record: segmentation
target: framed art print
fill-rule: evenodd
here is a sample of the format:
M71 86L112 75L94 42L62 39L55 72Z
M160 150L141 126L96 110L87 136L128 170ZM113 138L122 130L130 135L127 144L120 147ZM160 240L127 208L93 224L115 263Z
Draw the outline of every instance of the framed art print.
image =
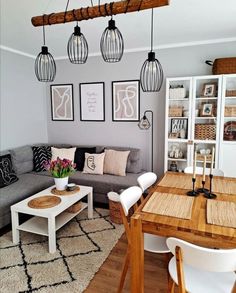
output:
M105 121L105 97L104 93L105 91L104 86L104 82L94 82L90 83L80 83L80 120L83 121Z
M55 84L50 86L51 92L51 110L52 120L55 121L73 121L74 119L73 97L73 85L71 84Z
M112 120L121 122L123 121L128 122L126 121L131 121L131 122L140 120L140 84L139 80L128 80L126 81L113 81L112 84Z

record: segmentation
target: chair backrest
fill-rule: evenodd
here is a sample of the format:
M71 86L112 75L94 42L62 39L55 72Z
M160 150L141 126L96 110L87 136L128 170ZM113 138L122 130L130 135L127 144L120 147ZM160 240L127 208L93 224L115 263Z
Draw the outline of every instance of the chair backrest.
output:
M138 202L142 195L142 191L140 187L136 186L132 186L134 187L130 187L123 191L120 195L120 202L122 206L125 216L128 216L129 210L132 206L133 206Z
M143 192L156 182L157 178L157 175L155 173L151 172L147 172L143 174L138 177L137 180L138 184L142 190L142 192Z
M175 255L175 251L176 247L180 247L182 252L183 262L184 263L196 268L207 271L218 272L234 272L236 269L236 249L231 249L223 250L204 248L187 242L179 239L171 237L167 239L167 245L171 252Z
M216 176L224 176L224 172L222 170L218 169L213 169L212 172L213 175ZM190 167L186 167L184 170L184 173L192 174L193 172L193 166L188 166ZM199 175L203 174L203 168L201 167L196 167L196 174L201 174ZM206 168L206 175L209 175L210 173L210 169L208 168Z

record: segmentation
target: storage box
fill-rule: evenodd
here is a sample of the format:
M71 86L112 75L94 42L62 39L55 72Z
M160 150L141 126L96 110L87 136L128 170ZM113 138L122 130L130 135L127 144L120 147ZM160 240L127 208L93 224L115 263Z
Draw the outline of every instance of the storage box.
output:
M234 89L230 90L226 90L226 97L232 97L236 96L236 90L232 90Z
M204 140L215 140L216 138L216 125L214 124L195 124L195 139Z
M183 113L183 107L182 107L173 106L169 107L169 117L182 117Z
M182 99L186 97L186 89L183 87L178 87L176 88L170 88L169 91L169 98L172 99Z
M230 105L225 106L224 116L227 117L236 117L236 105Z
M215 59L214 61L212 70L213 74L231 74L236 73L236 57L231 57L229 58L223 58Z

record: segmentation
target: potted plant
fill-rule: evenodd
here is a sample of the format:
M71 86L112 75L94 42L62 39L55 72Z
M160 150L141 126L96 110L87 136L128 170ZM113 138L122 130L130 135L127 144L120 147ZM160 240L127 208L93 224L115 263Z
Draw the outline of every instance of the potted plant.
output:
M65 190L68 183L69 176L75 172L76 163L75 165L71 160L65 159L61 159L58 157L57 156L57 160L47 162L45 167L46 167L47 170L49 170L54 178L55 183L57 191L58 190Z

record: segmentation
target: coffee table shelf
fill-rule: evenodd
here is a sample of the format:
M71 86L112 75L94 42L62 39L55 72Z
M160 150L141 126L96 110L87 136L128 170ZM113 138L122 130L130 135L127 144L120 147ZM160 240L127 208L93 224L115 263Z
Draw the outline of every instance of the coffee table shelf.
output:
M48 230L48 219L43 217L35 216L30 219L17 227L18 230L29 232L42 235L47 236L49 235ZM82 203L82 207L81 208L78 212L74 213L70 213L65 211L60 214L56 217L56 231L59 229L81 212L88 206L86 203Z

